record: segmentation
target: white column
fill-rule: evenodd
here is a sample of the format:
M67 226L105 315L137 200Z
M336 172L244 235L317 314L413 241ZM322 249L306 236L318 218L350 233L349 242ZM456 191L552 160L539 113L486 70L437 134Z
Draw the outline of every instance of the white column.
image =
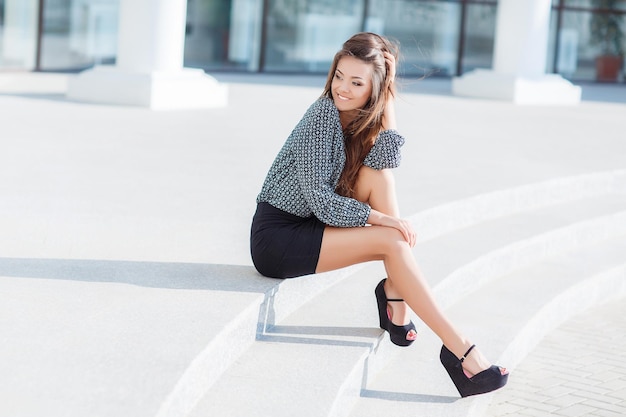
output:
M67 97L80 101L114 104L143 106L156 110L221 107L227 105L227 86L220 84L202 70L183 68L184 44L187 0L121 0L120 7L117 60L116 66L97 66L81 73L69 81Z
M120 13L119 38L117 64L120 69L149 72L154 71L174 71L182 69L186 15L186 0L122 0L120 4Z
M37 39L38 9L38 0L7 0L4 5L4 10L0 11L4 14L4 27L0 37L1 42L0 47L0 67L25 69L30 70L35 67Z
M519 104L576 104L580 102L581 89L558 75L545 73L549 36L551 0L499 0L497 17L493 64L493 70L478 69L453 79L452 88L454 95L489 98L507 100Z

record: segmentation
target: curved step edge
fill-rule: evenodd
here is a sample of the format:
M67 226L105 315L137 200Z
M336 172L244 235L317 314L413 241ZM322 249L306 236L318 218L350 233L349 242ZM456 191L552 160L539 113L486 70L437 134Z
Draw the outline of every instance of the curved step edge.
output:
M513 243L480 256L473 261L460 267L446 277L432 289L442 308L447 308L471 292L492 281L513 271L540 261L548 257L571 250L584 247L610 238L626 234L626 211L616 213L578 222Z
M419 232L418 237L418 243L423 242L462 228L474 225L480 222L550 205L559 204L581 199L619 192L626 192L626 170L615 170L560 178L486 193L433 207L422 211L408 217Z
M265 296L259 294L258 303L252 303L232 320L191 362L160 407L155 417L182 417L188 415L205 394L231 364L252 345L256 337L256 328L250 324L258 322L259 306Z

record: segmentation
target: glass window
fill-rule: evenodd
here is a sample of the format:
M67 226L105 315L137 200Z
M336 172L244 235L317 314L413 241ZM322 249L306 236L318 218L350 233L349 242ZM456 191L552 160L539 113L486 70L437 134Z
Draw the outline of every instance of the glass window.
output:
M559 47L555 70L567 77L580 80L617 81L624 67L624 55L626 43L626 34L625 14L593 12L572 10L564 10L562 22L558 43ZM612 68L610 76L604 74L604 69L607 65Z
M44 4L41 61L41 69L47 70L68 69L81 69L97 64L109 64L114 63L117 51L117 43L119 0L46 0Z
M0 69L25 69L30 70L35 68L37 44L38 6L38 0L0 0Z
M402 58L399 68L399 74L407 76L440 75L450 76L456 73L460 18L460 7L459 3L403 0L369 0L368 15L366 21L366 29L384 34L399 41L401 45Z
M208 69L219 69L257 71L260 52L261 24L263 0L188 0L187 7L187 26L185 39L184 66Z
M265 46L265 64L263 69L269 71L318 72L327 73L336 52L340 49L343 42L356 33L362 30L362 22L364 2L360 0L270 0L267 18L267 38Z
M492 68L495 37L497 6L486 4L470 4L467 7L465 40L462 73L478 68L484 68L488 69Z
M564 0L564 7L592 9L598 9L617 10L626 11L626 0Z

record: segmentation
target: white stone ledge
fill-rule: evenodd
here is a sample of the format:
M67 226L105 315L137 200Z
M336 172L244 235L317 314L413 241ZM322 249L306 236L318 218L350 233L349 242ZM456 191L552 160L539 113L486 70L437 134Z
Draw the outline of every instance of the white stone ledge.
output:
M68 80L68 87L66 95L69 99L83 102L146 107L153 110L169 110L225 107L228 101L228 86L220 83L201 69L191 69L187 68L177 71L134 72L122 70L113 66L97 66L92 69L87 70Z
M574 105L579 103L581 99L581 88L574 85L557 74L548 74L533 77L499 73L491 70L477 69L452 80L452 90L455 95L461 96L494 99L504 100L523 105Z

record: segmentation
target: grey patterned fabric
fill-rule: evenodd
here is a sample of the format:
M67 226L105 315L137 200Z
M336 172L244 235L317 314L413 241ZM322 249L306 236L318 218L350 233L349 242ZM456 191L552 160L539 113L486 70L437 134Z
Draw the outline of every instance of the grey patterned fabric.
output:
M325 224L337 227L349 227L364 226L371 211L369 206L356 200L338 195L335 190L345 163L344 138L338 112L331 98L322 97L312 104L290 135L271 166L261 191L257 198L257 202L266 202L279 209L301 217L315 216ZM374 145L364 161L364 165L378 170L398 167L401 159L400 148L404 143L405 139L394 130L387 130L380 133Z

